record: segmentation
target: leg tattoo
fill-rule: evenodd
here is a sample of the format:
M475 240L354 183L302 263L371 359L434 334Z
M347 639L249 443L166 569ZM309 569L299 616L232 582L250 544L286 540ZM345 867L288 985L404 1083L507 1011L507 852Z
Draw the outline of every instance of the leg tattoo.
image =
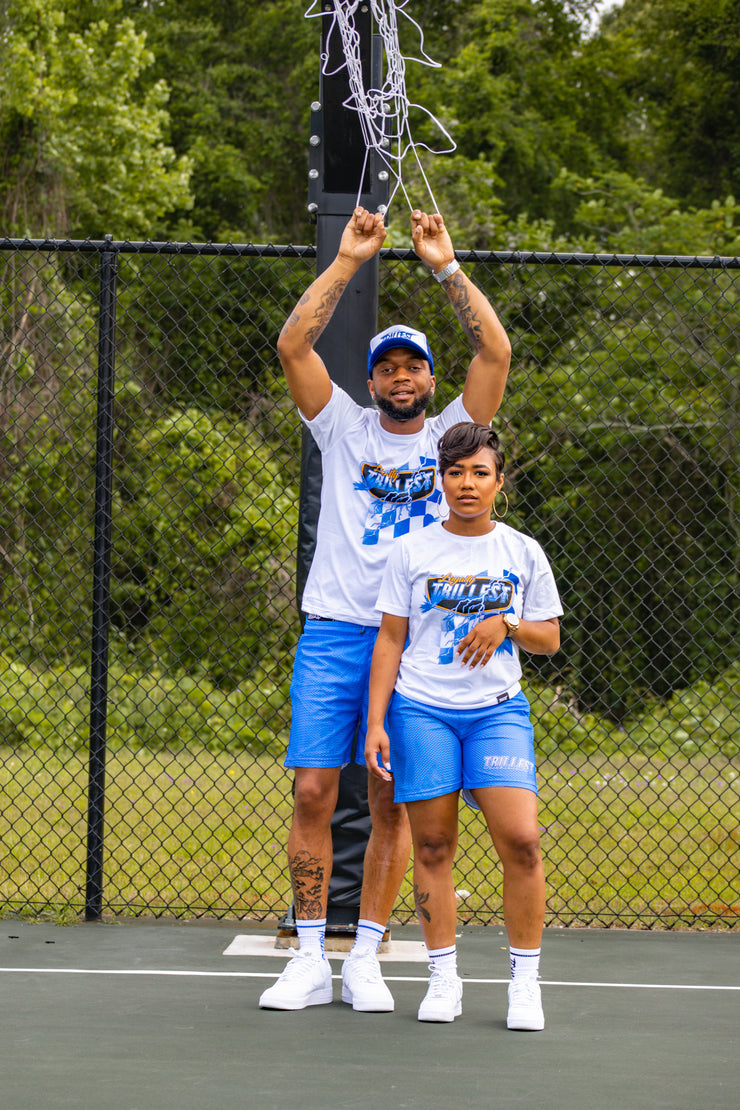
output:
M312 856L306 851L299 851L289 861L289 867L294 893L296 917L303 920L320 919L323 915L323 906L322 895L325 869L320 860Z
M431 915L425 904L429 901L430 895L428 891L421 891L416 883L414 886L414 896L415 904L418 916L431 923Z

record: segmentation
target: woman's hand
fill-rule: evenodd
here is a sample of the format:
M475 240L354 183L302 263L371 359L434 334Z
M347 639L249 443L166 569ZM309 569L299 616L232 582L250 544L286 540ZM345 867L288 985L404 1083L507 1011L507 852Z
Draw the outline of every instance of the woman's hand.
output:
M467 666L472 669L486 665L506 637L507 629L500 614L496 614L476 624L469 634L461 640L457 650L458 654L461 658L461 665Z
M465 638L460 641L457 651L461 658L461 665L466 665L473 669L487 664L496 650L508 635L516 646L532 654L551 655L559 649L560 635L558 618L551 618L540 621L530 621L520 620L519 627L515 633L509 633L501 615L497 614L478 623Z
M383 781L392 781L390 760L389 739L383 727L377 726L369 726L366 733L365 755L368 771ZM377 757L380 756L380 765Z

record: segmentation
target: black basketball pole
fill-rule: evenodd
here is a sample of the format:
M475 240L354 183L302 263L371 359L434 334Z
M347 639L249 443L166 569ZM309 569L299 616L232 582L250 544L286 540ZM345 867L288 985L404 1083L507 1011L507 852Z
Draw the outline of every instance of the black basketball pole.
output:
M308 210L317 227L317 275L323 272L335 257L343 231L357 203L362 179L359 203L372 212L388 202L388 174L380 158L373 151L367 156L358 114L343 106L350 93L346 69L335 72L342 63L340 35L329 35L331 15L322 21L322 54L329 53L328 75L321 73L319 99L312 104ZM367 387L366 362L369 339L377 332L379 260L377 256L364 264L346 288L329 324L315 346L334 381L362 406L372 402ZM332 820L333 866L328 895L327 932L354 932L358 920L364 856L371 827L367 799L367 772L363 767L351 764L341 772L338 803ZM305 429L303 434L298 544L297 593L299 607L314 551L321 485L321 457L313 439ZM380 39L373 35L369 6L359 7L355 17L365 82L380 85L382 56ZM325 2L324 9L333 11L333 5ZM284 924L292 924L290 912Z

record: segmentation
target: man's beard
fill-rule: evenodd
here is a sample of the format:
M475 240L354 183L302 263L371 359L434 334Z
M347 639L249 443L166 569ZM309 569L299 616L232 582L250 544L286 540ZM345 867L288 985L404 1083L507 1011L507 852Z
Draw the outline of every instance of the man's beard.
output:
M396 405L390 398L375 396L375 402L378 408L391 419L397 422L405 422L413 420L425 412L431 401L433 390L429 389L425 394L417 398L412 404L402 407Z

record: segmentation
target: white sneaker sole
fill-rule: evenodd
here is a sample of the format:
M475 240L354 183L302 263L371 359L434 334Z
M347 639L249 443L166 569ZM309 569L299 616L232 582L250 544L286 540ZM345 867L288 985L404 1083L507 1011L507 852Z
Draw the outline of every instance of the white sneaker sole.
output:
M537 1017L531 1019L511 1017L507 1017L507 1029L515 1031L543 1031L545 1024L543 1015L541 1018Z
M297 1010L316 1005L330 1004L333 1000L333 990L330 986L314 990L308 997L304 996L271 1000L269 996L269 988L260 998L258 1007L262 1009L285 1010Z
M462 1012L462 1005L460 1003L455 1006L454 1010L435 1010L431 1008L425 1010L423 1006L420 1006L417 1017L420 1022L450 1023L457 1017L461 1016Z
M354 1011L359 1012L393 1012L395 1004L391 995L388 1000L363 1000L355 998L349 987L343 985L342 990L342 1001L351 1005Z

